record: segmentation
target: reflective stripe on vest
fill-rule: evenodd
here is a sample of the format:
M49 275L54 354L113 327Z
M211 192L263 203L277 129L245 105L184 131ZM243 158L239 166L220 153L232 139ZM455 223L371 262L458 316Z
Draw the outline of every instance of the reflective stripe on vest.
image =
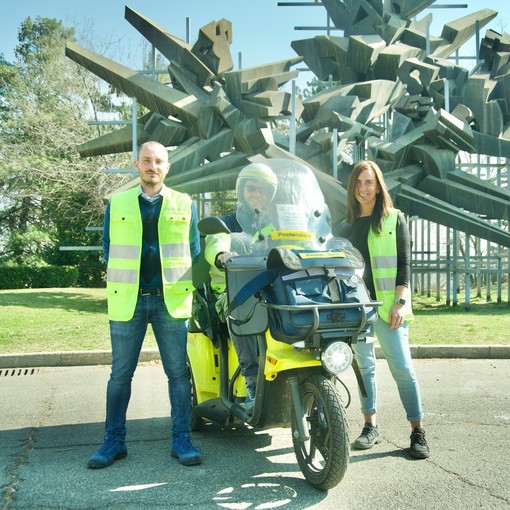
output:
M110 245L107 276L108 310L110 320L125 321L132 319L138 297L142 239L143 229L138 198L138 187L113 196L110 205ZM192 299L191 257L189 242L189 233L191 218L191 197L168 188L164 188L162 206L158 222L158 232L163 284L163 295L168 312L175 318L187 318L191 315Z
M138 284L139 272L136 270L120 269L109 267L107 270L107 281L110 282L130 284Z
M393 255L389 256L377 256L373 257L372 262L372 269L382 269L390 267L397 267L397 257L396 255Z
M383 223L382 230L379 234L375 234L371 228L368 237L368 247L370 255L374 285L376 293L376 300L384 303L378 309L379 316L385 321L389 323L389 312L395 300L395 293L397 270L397 222L399 210L392 208ZM409 299L409 305L406 303L406 320L412 319L412 313Z
M186 251L185 247L182 243L180 244L173 243L169 244L160 244L160 251L162 258L175 257L180 257L189 256L189 251L190 250Z
M109 253L109 257L115 258L134 259L138 260L140 255L140 246L122 245L114 245L110 246Z
M169 282L183 280L191 280L191 273L192 275L191 267L172 267L168 268L163 268L163 279Z

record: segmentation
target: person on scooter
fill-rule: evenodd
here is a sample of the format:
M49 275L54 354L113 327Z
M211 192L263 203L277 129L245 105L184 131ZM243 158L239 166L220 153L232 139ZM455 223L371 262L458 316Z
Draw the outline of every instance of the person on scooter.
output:
M139 146L138 157L134 164L140 179L140 185L127 191L113 195L105 211L103 234L103 257L107 265L107 289L112 355L111 371L106 394L106 414L104 443L88 462L88 468L104 468L127 456L126 438L126 415L131 393L131 385L148 325L151 324L158 346L164 371L167 376L172 420L170 455L186 466L201 464L201 455L191 442L191 386L187 361L187 340L188 322L192 309L191 265L200 256L200 243L195 206L190 197L165 186L164 181L170 167L166 148L158 142L148 141Z
M256 236L261 228L263 235L266 228L272 228L263 219L276 192L277 184L277 177L273 171L268 165L261 163L251 163L242 169L236 182L236 192L238 200L237 209L226 215L220 217L232 233L243 233ZM206 237L205 257L210 265L211 287L217 297L216 309L222 322L227 322L226 312L228 305L226 294L225 274L224 269L226 261L236 253L231 246L231 236L227 234L218 234ZM247 336L239 337L231 332L230 335L240 363L241 373L245 378L247 389L247 395L245 401L245 409L250 412L253 408L256 392L256 384L258 369L258 360L257 339L253 336Z
M393 207L393 203L385 184L383 175L377 164L371 161L360 161L353 168L347 188L347 207L346 222L353 226L349 239L362 255L366 264L363 277L372 299L383 302L378 310L379 318L373 327L396 384L412 430L411 435L410 455L421 460L430 456L422 422L424 414L422 408L420 390L409 347L408 321L413 319L409 286L410 278L410 239L408 228L403 214ZM368 449L381 442L376 420L377 391L375 378L376 360L373 343L357 342L353 347L367 395L360 395L365 424L361 434L354 442L353 447L357 449Z

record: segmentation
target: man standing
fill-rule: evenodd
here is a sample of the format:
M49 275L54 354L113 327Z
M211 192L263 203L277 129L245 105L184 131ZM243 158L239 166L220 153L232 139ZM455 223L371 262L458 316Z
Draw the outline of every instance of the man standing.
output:
M187 363L187 319L191 315L192 291L191 264L198 259L200 248L196 208L190 197L166 187L164 181L170 167L166 148L158 142L150 141L140 145L138 160L134 163L140 178L140 186L113 196L106 209L103 233L103 246L104 258L107 263L107 290L112 352L112 367L107 389L105 436L104 445L89 459L88 468L103 468L126 456L126 414L131 392L131 384L147 329L151 323L168 381L172 423L171 455L185 465L201 464L201 455L193 446L190 436L191 406L191 388Z

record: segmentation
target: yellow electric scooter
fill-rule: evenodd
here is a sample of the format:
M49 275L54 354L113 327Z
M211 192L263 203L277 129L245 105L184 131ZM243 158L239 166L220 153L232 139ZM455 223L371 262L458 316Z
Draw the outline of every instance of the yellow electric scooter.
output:
M195 273L196 299L194 316L190 323L188 354L192 384L193 430L198 430L208 421L225 426L243 422L259 429L290 426L296 458L306 480L316 488L326 490L335 487L342 479L348 466L350 445L344 405L337 388L340 374L349 368L353 360L351 343L364 340L375 317L378 303L371 302L363 282L359 275L363 268L363 259L347 240L331 236L329 211L313 173L306 165L287 159L266 160L278 177L278 186L271 219L273 229L268 235L255 237L231 234L238 255L229 259L225 267L229 310L228 325L221 323L215 312L214 301L208 282L206 267L198 268ZM254 408L248 413L243 405L246 388L228 331L240 335L257 336L259 364ZM203 235L230 233L225 224L217 218L204 218L198 225Z

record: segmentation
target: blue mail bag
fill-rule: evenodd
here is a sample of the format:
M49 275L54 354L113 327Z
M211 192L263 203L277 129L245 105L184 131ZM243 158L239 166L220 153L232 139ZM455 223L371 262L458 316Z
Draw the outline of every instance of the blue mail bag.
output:
M268 309L269 326L271 334L276 340L291 343L304 340L312 344L320 341L320 337L335 337L348 336L354 342L366 335L371 325L377 318L376 308L372 305L363 279L355 272L365 266L359 251L352 247L338 252L315 252L276 248L268 255L267 269L273 272L274 279L258 292Z

